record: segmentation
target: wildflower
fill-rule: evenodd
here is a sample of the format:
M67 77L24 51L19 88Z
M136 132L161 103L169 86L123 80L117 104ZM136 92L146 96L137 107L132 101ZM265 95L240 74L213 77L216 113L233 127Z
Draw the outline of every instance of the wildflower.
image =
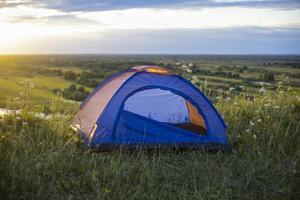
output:
M230 87L229 90L230 91L232 91L236 89L234 87Z
M198 80L198 77L194 75L195 76L192 76L193 81L194 80Z
M5 140L6 138L6 136L1 136L0 141L0 142Z
M192 73L192 70L187 68L185 71L188 73Z
M280 107L276 105L272 107L275 109L279 109Z
M266 93L266 89L263 87L262 87L259 89L259 93L264 94Z
M263 121L260 119L258 119L257 122L259 122L259 123Z
M27 121L23 122L22 123L23 126L27 126L29 124L26 122Z
M250 129L246 129L246 132L249 133L250 131Z
M242 91L245 90L245 87L242 85L239 86L239 87Z
M188 65L189 67L193 67L193 63L189 63Z
M279 85L282 85L283 83L284 82L280 81L275 84Z
M216 92L222 93L224 91L220 88L216 90L218 91ZM300 98L300 97L299 96L299 98Z
M255 125L255 123L251 121L250 120L250 125L253 126Z
M226 97L226 101L230 101L231 99L229 96L227 99Z
M195 84L199 83L198 77L197 76L193 76L191 80L192 83Z
M263 81L257 83L259 84L263 87L265 84L265 82L261 82Z
M218 96L215 98L218 100L221 98Z
M256 141L257 137L254 133L253 137Z
M182 65L181 67L183 70L187 69L187 66L186 65Z

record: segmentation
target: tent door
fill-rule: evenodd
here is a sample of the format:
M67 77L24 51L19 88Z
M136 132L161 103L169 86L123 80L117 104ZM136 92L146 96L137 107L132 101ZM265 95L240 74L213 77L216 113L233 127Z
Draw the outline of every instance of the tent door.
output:
M168 90L158 89L160 88L155 88L141 91L136 93L128 98L125 102L124 106L124 110L149 119L165 124L170 125L179 129L183 129L187 131L199 134L207 134L205 123L202 116L198 112L197 108L184 98Z

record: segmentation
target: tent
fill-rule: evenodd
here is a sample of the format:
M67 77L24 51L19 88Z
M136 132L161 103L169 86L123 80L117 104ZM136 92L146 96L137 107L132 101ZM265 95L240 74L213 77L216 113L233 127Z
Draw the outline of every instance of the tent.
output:
M106 150L122 148L142 148L165 147L200 147L206 149L227 149L229 146L226 133L226 126L222 118L212 104L204 94L190 82L175 74L171 70L157 66L137 66L116 74L105 80L81 103L80 109L75 117L71 126L72 128L83 135L86 146L98 150Z

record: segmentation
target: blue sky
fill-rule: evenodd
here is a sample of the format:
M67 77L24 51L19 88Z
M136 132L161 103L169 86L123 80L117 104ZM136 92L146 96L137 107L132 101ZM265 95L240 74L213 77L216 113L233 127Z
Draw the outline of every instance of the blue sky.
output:
M148 53L185 54L300 54L300 0L175 0L153 0L149 1L141 0L109 0L105 1L97 0L9 0L5 1L0 0L0 54L63 53L121 53L128 54L133 53L144 54Z

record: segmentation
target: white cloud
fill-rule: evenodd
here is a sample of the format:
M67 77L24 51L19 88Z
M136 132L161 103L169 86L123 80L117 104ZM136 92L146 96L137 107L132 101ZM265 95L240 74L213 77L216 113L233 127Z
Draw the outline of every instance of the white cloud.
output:
M0 11L0 15L3 16L24 16L32 15L30 16L42 17L56 15L61 15L66 14L63 12L58 10L52 9L35 7L31 6L26 6L21 5L14 7L10 7L2 8Z
M283 10L257 9L231 7L233 8L217 8L195 9L133 9L114 11L88 12L78 13L77 15L82 18L92 19L93 20L98 21L105 25L101 28L110 29L158 29L181 28L220 28L240 26L252 26L271 27L294 26L300 24L300 10L291 10L293 11Z
M99 42L99 47L103 43L108 47L110 43L117 46L116 38L120 44L131 45L126 42L136 31L141 47L137 46L136 48L142 50L143 42L150 48L148 41L150 36L152 42L157 40L160 44L168 40L168 44L175 48L172 44L172 34L175 45L180 45L177 40L183 32L179 30L193 29L197 31L188 32L184 32L185 37L190 34L190 38L195 38L193 34L197 34L201 30L213 29L223 31L228 28L247 27L262 27L266 29L258 29L260 36L264 34L268 35L277 28L300 28L300 9L286 10L279 10L238 7L196 8L177 9L173 8L166 9L144 8L127 9L106 11L82 12L67 12L54 9L20 5L13 7L0 8L0 53L11 52L23 52L27 49L35 52L39 50L42 52L50 51L45 47L50 47L55 50L60 51L66 51L70 52L72 48L76 47L76 51L83 50L88 51L90 45L95 52L96 50L95 41ZM221 34L214 31L207 31L200 36L206 39L211 38L213 39ZM56 47L51 44L62 45L65 47ZM155 52L155 47L151 47L151 52ZM120 31L125 33L120 35L116 36ZM147 35L147 31L152 33L151 36ZM75 44L68 45L69 41ZM156 36L155 31L160 33ZM289 33L293 30L287 29ZM204 37L205 33L210 35ZM230 41L235 41L232 37ZM113 51L118 51L116 47ZM177 30L178 34L173 32ZM157 37L157 39L151 37Z

